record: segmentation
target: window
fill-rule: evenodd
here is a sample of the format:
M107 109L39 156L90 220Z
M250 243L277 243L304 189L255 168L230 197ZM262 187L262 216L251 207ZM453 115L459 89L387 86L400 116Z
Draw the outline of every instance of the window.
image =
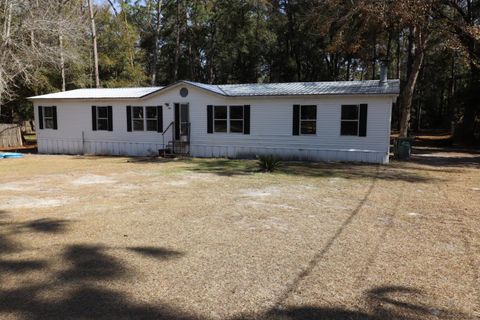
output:
M359 112L360 110L359 105L342 105L341 114L341 135L348 136L359 136Z
M126 106L127 124L127 132L136 131L145 131L162 132L163 128L163 117L162 106Z
M58 129L57 124L57 107L55 106L38 106L38 119L39 129L51 129L56 130Z
M211 105L207 105L207 133L237 133L249 135L250 133L250 105L233 105L229 106L221 105L217 106Z
M227 132L227 123L228 115L227 106L214 106L214 132Z
M54 107L43 107L43 114L44 128L47 129L54 129L54 116L55 118L54 111Z
M108 125L109 121L108 114L108 107L98 107L96 108L97 112L97 130L101 130L108 131Z
M149 131L157 131L158 125L158 120L157 107L153 107L149 106L150 107L145 107L146 111L146 130Z
M300 133L303 134L307 135L311 134L312 135L316 134L316 128L317 110L317 106L315 105L302 105L300 108Z
M133 106L132 109L132 117L133 127L133 131L144 131L144 108L140 106Z
M232 133L243 133L244 129L244 106L230 106L229 109L230 109L230 113L229 117L230 121L230 130L228 130Z
M99 130L102 131L113 131L112 107L113 106L92 106L92 130L95 131Z

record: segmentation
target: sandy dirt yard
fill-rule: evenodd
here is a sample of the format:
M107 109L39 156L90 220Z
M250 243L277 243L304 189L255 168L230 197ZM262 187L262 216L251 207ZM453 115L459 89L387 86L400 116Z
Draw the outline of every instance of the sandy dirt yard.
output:
M287 163L277 174L257 173L255 162L214 159L173 160L169 161L105 157L27 155L24 159L0 159L0 319L355 319L479 319L480 312L480 154L422 150L409 162L393 162L387 166L320 163L316 164Z

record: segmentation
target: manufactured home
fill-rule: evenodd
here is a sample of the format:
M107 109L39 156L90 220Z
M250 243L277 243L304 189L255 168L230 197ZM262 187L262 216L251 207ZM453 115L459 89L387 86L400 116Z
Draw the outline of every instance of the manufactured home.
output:
M384 79L365 81L214 85L186 81L180 81L165 87L80 89L31 97L34 105L39 153L62 154L126 155L133 156L156 155L163 152L188 154L195 157L221 157L244 158L262 154L272 154L288 159L367 162L374 163L388 163L391 108L399 93L399 81Z

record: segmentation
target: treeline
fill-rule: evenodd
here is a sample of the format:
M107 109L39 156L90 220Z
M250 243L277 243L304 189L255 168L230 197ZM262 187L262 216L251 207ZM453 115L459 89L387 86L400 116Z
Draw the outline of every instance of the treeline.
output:
M165 85L181 79L212 83L317 81L378 79L381 60L388 63L390 77L402 79L402 94L394 109L393 126L400 129L403 136L410 130L440 128L453 130L458 141L473 143L480 141L480 0L269 0L107 0L103 3L91 0L0 0L0 24L2 31L0 50L0 92L2 121L31 117L31 110L25 96L81 87L97 87L103 87Z

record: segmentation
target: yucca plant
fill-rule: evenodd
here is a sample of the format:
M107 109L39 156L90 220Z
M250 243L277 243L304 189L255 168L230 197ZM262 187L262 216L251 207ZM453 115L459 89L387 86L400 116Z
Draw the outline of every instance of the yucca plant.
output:
M257 163L261 171L266 172L272 172L278 169L282 164L281 159L273 155L261 155L257 157L258 159Z

